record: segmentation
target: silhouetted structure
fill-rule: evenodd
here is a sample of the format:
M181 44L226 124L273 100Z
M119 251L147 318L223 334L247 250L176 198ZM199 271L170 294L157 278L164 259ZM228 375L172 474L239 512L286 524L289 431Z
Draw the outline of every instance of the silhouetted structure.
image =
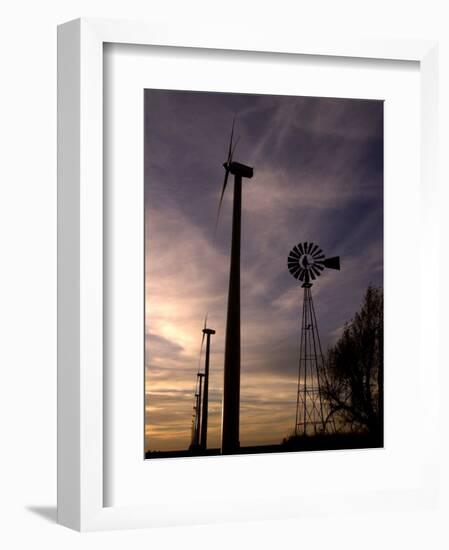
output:
M201 421L201 415L202 393L202 382L204 377L204 373L197 372L198 387L198 391L195 395L196 399L196 404L194 408L195 412L194 431L194 435L193 439L192 446L199 449L200 443Z
M240 338L240 267L241 233L242 185L242 178L253 178L253 168L233 161L233 155L235 147L233 143L234 124L233 122L227 160L224 164L225 176L220 201L219 212L230 172L234 177L234 186L231 251L228 299L224 367L223 407L222 414L222 432L221 449L223 454L234 453L239 447L240 380L241 343Z
M205 362L204 385L204 391L202 407L201 430L201 434L200 445L202 450L207 450L207 440L208 418L208 403L209 381L210 359L210 339L211 335L216 334L215 330L208 328L203 328L203 335L206 335L206 349Z
M311 290L313 280L320 276L325 267L340 270L340 258L336 257L326 259L321 249L312 243L305 242L297 245L291 250L287 261L289 271L297 279L301 281L304 290L300 342L300 349L295 430L295 435L309 435L311 431L315 434L319 431L323 434L327 429L327 419L328 413L323 396L323 381L320 377L325 376L323 365L324 361L323 356Z

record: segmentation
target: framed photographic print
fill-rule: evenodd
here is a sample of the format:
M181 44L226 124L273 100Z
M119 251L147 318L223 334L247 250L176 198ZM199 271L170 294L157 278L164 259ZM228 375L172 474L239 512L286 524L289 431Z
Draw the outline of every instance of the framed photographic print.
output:
M245 35L229 41L216 30L197 39L178 28L167 31L150 24L79 19L61 26L58 33L59 187L58 517L60 523L81 530L152 526L329 514L338 500L340 511L427 507L436 501L438 480L426 473L438 462L436 425L437 405L427 394L438 373L437 329L415 319L436 318L438 302L425 285L425 266L437 261L434 146L436 142L435 80L438 66L435 43L414 41L294 41ZM411 295L416 296L413 316L409 307ZM410 446L419 430L420 446Z
M146 386L145 448L147 458L373 447L383 447L383 101L146 89L144 93L145 233L145 344ZM323 249L338 252L342 257L324 253Z

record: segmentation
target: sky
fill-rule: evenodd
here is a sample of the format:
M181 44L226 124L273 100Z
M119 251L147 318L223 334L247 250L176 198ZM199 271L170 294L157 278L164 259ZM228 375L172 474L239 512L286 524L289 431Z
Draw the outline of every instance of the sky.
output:
M216 330L211 342L208 447L220 447L221 408L232 208L233 181L230 176L223 203L217 234L214 240L214 230L233 116L236 116L235 137L239 137L234 160L254 167L254 178L243 181L241 276L241 376L240 445L276 444L293 432L295 422L302 295L301 285L287 271L287 255L295 244L306 241L318 244L327 257L341 256L341 271L328 270L314 283L312 291L323 350L334 344L360 306L368 284L383 285L383 101L156 90L145 90L144 160L145 192L145 394L145 445L147 450L183 450L190 444L192 415L204 317L208 313L208 326Z

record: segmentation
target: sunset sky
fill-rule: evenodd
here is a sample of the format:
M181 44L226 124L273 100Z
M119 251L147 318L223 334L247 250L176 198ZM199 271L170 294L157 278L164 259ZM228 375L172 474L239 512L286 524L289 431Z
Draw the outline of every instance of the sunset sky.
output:
M254 178L243 182L241 286L242 347L240 435L241 445L277 443L292 432L295 420L302 288L287 270L287 254L297 242L311 241L319 245L327 256L341 255L341 271L325 270L312 289L323 349L336 342L344 325L358 309L368 284L383 285L383 101L145 90L146 349L146 450L180 450L189 447L196 377L204 317L208 311L208 325L218 332L212 339L208 447L219 447L233 182L229 180L216 241L213 234L232 120L236 114L236 137L240 137L234 159L254 167Z

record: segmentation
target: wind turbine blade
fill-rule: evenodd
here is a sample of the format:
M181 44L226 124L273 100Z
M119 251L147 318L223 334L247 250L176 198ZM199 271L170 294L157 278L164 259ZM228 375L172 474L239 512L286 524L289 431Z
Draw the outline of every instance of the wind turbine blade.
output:
M328 258L324 260L324 266L331 269L340 270L340 257L331 257L333 258Z
M228 159L228 167L232 162L233 158L237 145L239 141L240 137L238 137L235 142L235 143L232 148L230 157Z
M224 165L225 171L225 175L221 193L218 206L215 226L214 233L214 240L215 240L219 222L224 195L227 185L229 174L230 168L235 150L239 140L238 137L234 144L233 142L236 116L234 115L232 123L231 133L229 142L227 159Z
M201 344L199 354L198 367L198 371L199 372L201 368L201 361L203 349L204 341L205 337L205 333L203 331L202 335ZM204 325L204 329L205 329L207 325L208 313L208 311L205 316ZM199 374L197 372L197 377L198 375Z
M230 139L229 143L228 152L227 163L229 164L232 157L233 151L233 139L235 123L235 114L233 118L232 125Z
M223 199L224 195L227 185L228 180L229 172L228 168L225 168L225 176L223 184L221 193L218 207L217 214L215 229L215 234L217 229L220 217Z
M205 337L205 333L204 330L206 329L207 325L208 313L206 313L204 321L204 325L203 330L201 343L200 354L200 358L201 356L201 355L203 347Z
M232 159L238 140L233 145L233 140L235 124L235 115L233 118L230 139L228 149L228 153L226 162L224 163L225 171L225 175L218 206L215 226L214 237L216 234L220 217L223 200L224 195L227 185L229 174L229 169Z

